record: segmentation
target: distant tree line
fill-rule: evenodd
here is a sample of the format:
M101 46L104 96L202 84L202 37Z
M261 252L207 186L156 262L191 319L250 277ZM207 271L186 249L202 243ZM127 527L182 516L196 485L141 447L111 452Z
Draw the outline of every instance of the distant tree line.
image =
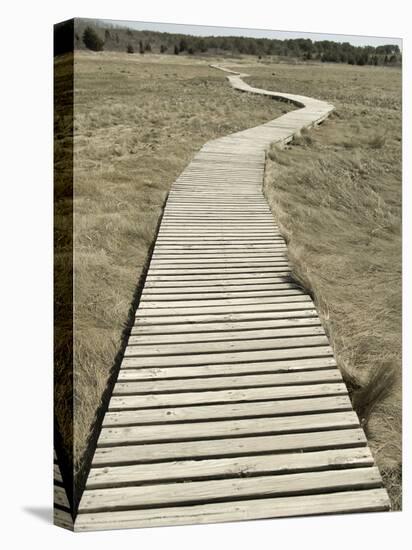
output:
M340 43L326 40L320 41L314 41L302 38L281 40L277 39L242 37L236 36L211 36L205 37L149 31L134 30L129 28L112 26L108 28L103 22L89 21L76 19L75 49L88 49L96 51L123 51L131 54L136 53L143 55L149 52L176 55L191 55L195 54L210 55L220 53L233 56L244 54L256 56L261 59L270 56L299 59L305 61L317 61L333 63L345 63L353 65L401 65L402 56L398 46L392 44L377 46L354 46L347 42Z

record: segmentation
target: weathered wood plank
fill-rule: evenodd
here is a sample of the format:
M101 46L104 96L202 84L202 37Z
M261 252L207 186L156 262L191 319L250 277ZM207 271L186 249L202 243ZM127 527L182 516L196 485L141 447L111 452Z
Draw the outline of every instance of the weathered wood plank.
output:
M235 270L240 270L240 272L253 272L254 269L263 268L280 267L287 268L288 264L287 259L281 258L277 260L271 259L247 262L233 261L228 261L221 264L204 262L206 263L197 263L183 264L171 261L162 263L162 262L153 261L150 266L151 272L159 273L166 272L180 272L188 270L191 272L216 273L224 272L237 272Z
M359 427L359 422L355 413L351 411L323 414L311 414L299 416L291 416L255 419L237 419L208 422L201 422L178 424L150 425L102 428L97 446L111 446L119 444L123 445L150 442L189 440L209 438L229 437L245 435L279 434L319 430L324 429L349 428ZM207 392L198 392L202 394Z
M198 333L187 333L181 336L180 340L176 334L136 334L132 332L128 342L128 346L136 346L150 344L176 344L180 341L187 343L194 342L210 342L227 341L232 342L236 340L265 339L324 335L324 330L322 326L315 321L307 324L310 326L294 326L291 328L261 328L248 330L226 331Z
M310 397L341 395L347 395L347 390L345 384L339 383L331 383L327 384L319 384L299 386L283 386L256 388L207 391L144 395L122 396L112 396L109 406L109 410L133 409L144 408L181 406L212 403L247 402L253 402L262 400L279 399L288 399Z
M143 356L126 356L123 361L122 365L124 368L129 367L141 367L183 366L206 365L224 363L243 363L251 361L279 360L303 357L313 357L325 355L332 355L332 351L329 345L324 342L312 347L305 347L303 342L301 347L297 347L282 349L264 349L248 351L242 351L211 353L205 353L193 355Z
M242 321L255 321L272 320L302 318L311 318L316 316L316 310L313 308L302 308L301 303L299 308L295 306L295 309L289 307L278 309L272 309L268 311L258 311L230 313L220 312L209 314L176 315L150 316L136 315L136 325L142 326L146 326L155 324L158 328L162 325L171 325L177 322L183 326L185 324L191 325L192 331L196 325L196 330L202 324L209 327L211 323L219 322L222 323L234 323Z
M215 306L222 307L236 311L234 308L238 306L258 306L278 304L310 303L313 308L313 303L308 295L299 289L291 289L272 296L257 296L250 298L238 297L230 298L222 297L211 299L192 299L170 300L172 301L162 300L156 301L150 298L145 298L140 301L139 311L147 313L147 310L154 309L160 314L164 313L164 309L171 311L177 310L177 308L184 310L189 313L193 310L202 312L204 307L210 309Z
M233 364L219 364L202 366L170 367L153 367L121 368L119 372L118 380L159 379L165 378L170 379L177 378L211 376L241 375L257 373L280 373L304 371L327 369L332 367L336 367L335 359L330 355L317 358L312 358L296 359L276 361L252 362Z
M67 497L66 492L64 488L58 485L54 485L54 503L70 510L70 506Z
M154 252L153 257L162 257L179 255L183 257L183 255L201 256L231 256L239 253L244 254L265 254L275 251L283 251L287 249L286 244L272 244L274 245L256 244L231 245L221 244L218 249L215 245L206 245L190 243L188 244L164 244L156 246Z
M63 481L60 470L59 466L55 463L53 467L53 475L54 481L56 481L59 483L63 483Z
M321 451L314 452L265 455L219 459L208 459L192 461L169 462L149 465L140 465L118 466L103 468L92 468L87 483L86 489L105 488L130 484L135 485L150 482L158 484L167 481L198 480L204 478L214 479L253 476L261 474L281 474L312 471L332 470L342 468L373 466L373 457L367 447Z
M284 338L272 338L254 339L244 334L242 339L235 339L227 341L197 342L193 342L157 344L135 345L130 342L125 351L125 357L160 356L170 356L190 354L206 354L223 352L226 353L237 351L273 350L277 349L307 347L330 344L325 334L313 335L295 335Z
M307 413L334 412L342 410L351 410L351 404L347 395L342 395L331 397L319 397L312 399L296 399L255 402L252 407L249 403L231 403L220 405L191 406L156 409L127 410L114 412L108 411L105 416L103 423L104 427L135 425L154 423L178 422L236 418L266 417Z
M225 299L238 298L254 298L296 295L296 291L301 294L304 292L295 285L287 284L280 284L278 289L275 285L268 288L261 288L257 290L249 290L244 286L244 290L226 291L218 288L213 291L208 291L204 292L202 288L193 290L187 289L183 292L183 289L170 289L170 287L164 290L155 288L147 289L141 296L141 303L148 301L156 302L163 301L200 300Z
M205 250L203 248L199 248L196 250L183 250L179 251L173 250L165 250L161 247L155 248L152 258L159 260L171 259L175 260L182 259L203 259L210 260L217 259L217 260L237 258L259 258L278 257L284 254L287 249L285 245L277 245L263 249L240 249L230 250L225 247L220 247L219 249Z
M74 527L73 520L70 512L56 508L54 508L53 513L53 522L56 526L67 529L73 531Z
M146 294L155 293L199 292L241 292L249 289L250 291L268 288L281 289L290 285L294 287L295 283L288 276L282 275L270 275L266 277L262 277L249 281L244 279L214 280L207 281L203 280L182 281L178 278L169 280L147 280L144 291Z
M131 330L131 335L165 335L173 338L174 334L184 335L183 338L192 333L200 336L203 333L222 331L240 331L272 329L281 329L293 327L320 325L320 320L315 314L315 310L289 311L285 314L281 312L277 312L273 314L273 318L244 320L240 319L235 319L232 321L227 321L223 318L214 322L197 323L185 322L174 324L164 323L160 325L146 324L137 319L135 324ZM207 338L207 334L203 335Z
M212 266L223 264L243 263L252 264L270 261L276 261L284 260L287 256L284 251L274 251L268 254L255 254L251 253L247 254L216 254L210 255L204 254L190 255L192 254L176 255L169 255L163 256L156 254L152 255L151 265L174 265L187 264L191 265L208 263Z
M239 375L234 377L228 376L188 378L183 381L185 391L213 390L218 389L245 388L275 386L298 385L320 383L330 383L343 381L341 375L337 368L304 372L278 373L273 374L269 373L249 374ZM127 381L121 380L117 382L113 390L113 395L130 395L181 391L182 387L182 379L162 380L143 380L141 379L136 381L130 380Z
M191 459L204 457L230 457L274 453L346 448L363 446L367 444L363 430L359 427L358 428L344 429L291 434L251 436L182 442L142 444L112 447L98 447L93 458L93 466L105 466L121 464L129 464L148 463L171 460Z
M314 304L308 296L302 296L288 297L287 301L283 298L278 299L272 298L265 300L260 300L255 303L237 304L233 301L223 305L193 304L189 307L170 307L163 304L163 308L156 303L152 304L147 302L136 311L136 318L162 317L168 317L179 316L183 321L185 316L223 314L232 315L236 313L249 313L254 314L258 313L295 310L306 310L314 308Z
M210 480L206 482L173 483L144 486L101 489L85 491L82 498L79 512L112 510L124 508L183 503L192 504L200 502L215 502L223 498L227 500L245 497L252 498L270 496L286 496L295 494L342 490L367 489L377 488L381 482L379 472L376 467L367 467L292 474L236 479Z
M304 496L297 496L281 498L252 499L227 503L218 503L203 505L184 506L147 510L98 513L80 514L76 522L76 530L81 531L104 529L114 529L138 527L153 527L167 525L181 525L210 523L282 517L305 516L324 514L334 514L352 512L373 512L389 510L389 501L385 489L374 489L372 490L352 491Z
M210 275L216 275L218 276L213 278L219 278L224 279L226 274L234 274L248 278L253 277L255 273L275 273L279 271L286 274L291 273L287 262L282 262L276 263L255 266L207 267L196 266L195 268L190 269L187 267L150 268L149 275L163 276L168 275L180 275L186 278L186 280L191 277L198 280L203 274L206 280L210 280Z
M242 281L254 279L255 281L266 280L271 278L290 277L290 269L283 267L274 267L272 268L263 268L261 272L253 272L252 278L249 272L239 271L241 272L227 273L222 272L216 273L194 273L180 272L173 274L160 273L155 274L149 271L147 278L147 282L182 282L189 281L193 284L200 283L206 281L213 285L217 280L225 284L229 281Z

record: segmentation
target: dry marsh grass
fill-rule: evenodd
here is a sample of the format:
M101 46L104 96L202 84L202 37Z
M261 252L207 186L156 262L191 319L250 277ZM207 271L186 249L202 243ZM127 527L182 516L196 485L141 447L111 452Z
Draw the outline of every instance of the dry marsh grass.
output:
M303 94L331 101L338 110L321 127L297 136L292 145L281 151L273 146L268 156L265 180L265 192L286 238L294 275L313 294L324 325L329 333L338 363L350 389L353 404L365 429L371 447L390 495L393 509L401 509L402 450L401 388L401 70L336 66L284 66L268 67L243 65L242 69L251 74L250 82L257 87Z
M204 60L184 57L75 52L74 159L74 269L75 273L74 290L75 323L74 346L74 454L77 494L78 500L102 414L102 407L110 392L110 385L120 361L122 349L139 295L138 291L145 269L169 187L197 150L208 140L273 119L291 108L262 98L239 94L230 88L224 74L208 67ZM66 442L70 447L70 423L66 405L70 397L70 388L62 377L57 381L56 406L58 420Z

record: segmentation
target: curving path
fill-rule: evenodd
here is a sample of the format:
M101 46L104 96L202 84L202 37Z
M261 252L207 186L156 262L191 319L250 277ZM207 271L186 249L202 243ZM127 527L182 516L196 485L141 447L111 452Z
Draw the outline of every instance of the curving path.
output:
M332 105L311 98L256 89L243 82L240 75L232 72L228 77L233 87L244 92L259 93L295 103L300 108L265 124L205 143L171 188L131 336L105 418L75 525L76 531L199 523L320 514L389 510L389 500L332 353L311 298L291 281L285 244L262 193L266 148L273 142L289 142L298 131L323 121L333 109Z

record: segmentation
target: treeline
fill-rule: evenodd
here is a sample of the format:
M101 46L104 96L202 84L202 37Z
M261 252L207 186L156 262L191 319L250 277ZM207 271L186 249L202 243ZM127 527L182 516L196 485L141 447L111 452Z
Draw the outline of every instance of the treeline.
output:
M311 61L346 63L354 65L401 65L402 58L399 46L391 44L374 47L370 46L354 46L347 42L340 43L326 40L322 41L313 41L309 39L288 39L284 40L276 39L229 36L212 36L202 37L189 35L136 30L125 27L109 25L104 22L82 20L76 19L75 24L75 49L89 49L97 51L121 51L133 54L158 53L176 55L192 55L196 54L207 55L223 54L233 56L244 54L256 56L262 59L268 56L274 56Z

